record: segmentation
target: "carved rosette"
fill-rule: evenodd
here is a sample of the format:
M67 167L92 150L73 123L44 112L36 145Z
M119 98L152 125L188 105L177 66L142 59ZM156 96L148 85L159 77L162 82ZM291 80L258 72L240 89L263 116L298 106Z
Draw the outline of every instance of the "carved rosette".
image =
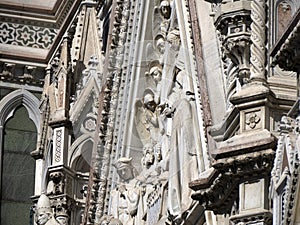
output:
M258 112L254 112L246 113L245 116L245 122L247 126L246 126L245 130L257 128L261 128L261 126L259 126L259 122L261 121L260 115L259 117L260 111L256 111Z

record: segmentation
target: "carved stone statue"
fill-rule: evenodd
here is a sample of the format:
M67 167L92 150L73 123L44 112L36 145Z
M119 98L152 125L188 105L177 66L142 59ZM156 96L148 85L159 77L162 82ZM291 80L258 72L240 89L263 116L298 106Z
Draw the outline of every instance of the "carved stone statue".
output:
M163 36L166 36L170 21L171 9L170 4L168 0L165 0L161 1L159 8L162 19L161 26L160 24L161 30L161 32Z
M172 130L170 139L169 168L169 210L172 215L181 217L183 212L187 210L192 205L191 194L191 190L188 186L189 182L197 177L198 174L197 155L195 135L193 129L193 116L190 100L186 94L188 89L187 84L187 74L183 71L179 71L176 76L176 79L173 91L169 97L171 108L166 108L168 114L172 114Z
M180 33L178 28L173 28L175 29L170 30L167 37L167 41L171 44L171 48L172 48L177 51L179 50L181 42L180 37Z
M36 221L38 225L59 225L59 224L54 218L53 213L51 207L49 198L44 194L42 194L39 198L37 203L36 210Z
M140 187L141 193L139 200L138 214L142 215L143 220L146 220L146 224L156 224L162 214L163 208L163 204L161 204L161 201L165 185L167 182L167 171L163 170L166 168L160 164L165 162L163 162L161 154L160 149L150 143L146 143L143 148L143 156L141 161L143 168L139 175L135 178L136 184Z
M121 180L121 184L118 184L117 189L112 191L111 196L112 194L112 205L115 207L112 207L112 212L111 212L114 217L119 219L123 224L130 225L135 225L140 224L141 218L139 218L138 210L138 206L139 200L141 193L139 186L136 186L136 180L133 179L136 174L135 168L131 164L131 158L122 157L118 159L114 165Z
M145 144L147 143L151 143L156 144L158 140L159 136L159 130L160 124L159 120L160 108L156 106L160 105L159 104L159 96L156 96L154 91L150 89L146 89L145 91L142 99L137 101L136 106L136 114L135 118L136 128L140 137L141 141Z
M161 35L157 35L155 38L155 49L161 54L159 55L163 55L165 51L165 38Z
M143 156L141 161L144 168L148 169L153 165L155 161L155 157L153 148L152 144L149 143L147 144L143 147Z

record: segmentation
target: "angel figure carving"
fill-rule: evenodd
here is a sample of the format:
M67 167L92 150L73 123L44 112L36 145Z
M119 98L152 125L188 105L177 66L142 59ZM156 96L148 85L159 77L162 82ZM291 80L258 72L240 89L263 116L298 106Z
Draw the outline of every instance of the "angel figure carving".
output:
M144 92L143 98L137 101L135 107L135 123L136 127L139 137L143 144L148 143L156 144L159 142L162 132L164 132L162 123L160 119L160 115L163 110L163 105L160 105L159 97L155 93L152 89L146 89Z

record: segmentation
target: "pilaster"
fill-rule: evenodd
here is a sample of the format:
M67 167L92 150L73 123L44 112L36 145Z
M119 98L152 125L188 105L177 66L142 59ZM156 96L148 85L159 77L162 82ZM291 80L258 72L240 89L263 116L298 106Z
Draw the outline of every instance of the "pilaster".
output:
M212 159L212 168L209 172L198 179L190 183L190 187L195 191L191 198L199 201L207 210L212 210L216 214L229 214L231 223L239 225L244 224L252 224L263 225L272 224L272 215L269 210L269 204L267 200L269 193L268 187L274 158L277 139L270 131L270 112L276 103L276 97L267 84L265 66L266 66L265 33L266 4L264 0L252 1L223 1L213 4L213 14L215 18L215 26L220 35L224 63L228 63L236 68L236 72L230 72L231 76L225 78L239 81L233 90L227 97L230 102L239 122L239 128L232 135L225 136L225 140L218 142L210 152ZM236 118L232 116L226 118L225 124L231 124L230 118Z
M72 34L69 33L63 37L63 40L59 50L49 66L47 80L45 88L45 93L48 106L47 114L44 118L48 125L45 129L49 129L52 141L51 163L47 169L47 177L45 194L50 198L51 205L54 209L54 215L56 220L63 224L69 224L71 209L74 204L74 183L73 185L75 174L68 168L68 152L71 142L71 133L72 125L69 119L69 115L71 92L70 88L72 76L71 68L70 47L72 39ZM41 141L39 151L45 147ZM46 136L42 134L41 140L45 140Z

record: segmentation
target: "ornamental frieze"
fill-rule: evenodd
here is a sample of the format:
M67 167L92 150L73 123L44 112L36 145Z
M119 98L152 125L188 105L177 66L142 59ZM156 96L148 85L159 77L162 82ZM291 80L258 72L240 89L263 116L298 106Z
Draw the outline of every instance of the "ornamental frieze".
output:
M58 32L58 30L57 29L49 28L45 28L36 26L19 24L13 23L3 22L5 23L0 23L0 42L4 44L8 44L15 45L30 47L46 49L49 49Z

